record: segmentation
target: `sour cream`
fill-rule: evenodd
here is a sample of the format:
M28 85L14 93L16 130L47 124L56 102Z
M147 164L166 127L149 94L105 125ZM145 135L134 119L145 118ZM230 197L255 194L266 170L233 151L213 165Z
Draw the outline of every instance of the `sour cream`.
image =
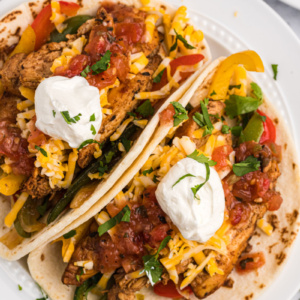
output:
M213 236L223 223L225 206L225 197L221 181L217 173L214 168L210 167L210 176L208 182L198 191L196 195L200 200L195 198L191 188L204 182L206 177L206 170L205 165L190 158L184 158L174 165L169 171L159 184L156 193L156 197L162 209L170 218L180 231L184 238L202 243L206 242L209 238ZM191 174L196 177L186 177L172 187L177 180L187 174Z
M37 120L36 127L43 132L52 137L66 141L72 148L78 148L83 141L90 139L94 139L100 128L102 120L102 113L100 103L100 96L99 91L96 87L90 86L86 79L82 77L76 76L72 78L68 78L60 76L55 76L46 79L41 82L38 87L35 94L35 108Z

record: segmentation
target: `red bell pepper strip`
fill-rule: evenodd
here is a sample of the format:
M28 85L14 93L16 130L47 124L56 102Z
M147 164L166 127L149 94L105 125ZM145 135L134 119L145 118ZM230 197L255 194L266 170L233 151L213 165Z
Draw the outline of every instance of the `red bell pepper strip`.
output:
M51 21L50 19L52 14L51 4L50 4L45 7L42 10L37 16L31 25L34 30L36 35L35 50L36 51L45 43L46 43L51 33L55 28L55 26ZM70 2L60 1L59 1L61 13L66 15L69 17L76 15L77 12L80 7L78 4Z
M263 122L264 132L263 132L259 142L261 143L259 144L266 143L271 143L269 142L275 143L276 139L276 129L274 124L271 119L259 110L256 111L262 116L265 116L266 118L265 122Z
M158 283L154 285L154 293L160 296L167 297L175 299L180 299L184 297L177 291L177 290L175 285L173 281L169 280L167 284L165 285L161 282ZM191 294L193 293L191 288L192 287L188 286L182 290L185 291L189 291L190 295Z

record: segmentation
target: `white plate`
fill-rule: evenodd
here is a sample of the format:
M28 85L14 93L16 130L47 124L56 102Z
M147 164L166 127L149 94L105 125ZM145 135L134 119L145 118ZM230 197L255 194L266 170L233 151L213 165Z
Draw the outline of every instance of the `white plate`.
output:
M214 58L246 49L255 49L263 59L266 69L265 74L256 74L256 79L268 97L281 112L284 119L288 122L299 150L299 138L295 129L300 127L299 110L300 112L299 95L300 61L299 57L300 49L300 42L296 36L281 18L268 6L263 2L259 0L244 1L238 0L168 0L176 5L186 5L193 21L199 28L203 30L210 44ZM9 262L0 260L0 267L4 270L0 273L1 299L21 300L32 300L42 296L28 274L25 262ZM300 240L299 237L283 271L274 282L258 300L288 300L295 294L300 285L299 271L300 267ZM17 0L0 0L0 16L23 1ZM271 64L279 64L278 82L272 79ZM23 287L22 291L18 291L18 283Z

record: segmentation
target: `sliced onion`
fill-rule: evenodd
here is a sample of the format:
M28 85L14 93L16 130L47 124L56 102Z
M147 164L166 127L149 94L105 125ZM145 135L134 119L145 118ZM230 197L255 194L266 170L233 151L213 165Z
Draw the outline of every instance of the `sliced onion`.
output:
M98 184L98 182L92 182L92 183L85 186L78 191L70 204L70 208L74 208L72 209L78 208L92 195L96 188Z

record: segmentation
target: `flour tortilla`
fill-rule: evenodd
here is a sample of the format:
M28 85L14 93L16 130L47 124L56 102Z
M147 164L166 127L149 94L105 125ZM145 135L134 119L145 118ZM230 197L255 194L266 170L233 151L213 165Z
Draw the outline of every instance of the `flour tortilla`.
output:
M299 167L297 154L293 140L285 123L279 114L267 99L264 99L264 104L260 107L273 121L277 129L277 143L282 146L282 160L279 166L282 173L278 180L276 189L281 192L284 201L281 208L275 212L267 212L266 217L274 228L273 234L269 237L257 228L250 242L253 247L253 252L263 251L267 260L263 268L245 275L238 275L234 270L229 277L234 281L233 288L222 287L206 299L211 300L220 300L229 299L236 300L257 298L272 282L279 273L287 259L292 244L299 230L300 184ZM28 260L29 269L33 278L41 285L53 300L64 299L69 300L73 299L74 290L62 284L61 279L67 264L63 263L61 253L61 243L56 243L60 246L53 244L47 244L30 253ZM156 147L164 138L172 126L159 126L146 147L135 162L109 192L86 213L79 219L67 227L54 238L57 238L82 224L98 213L104 207L125 187L144 164ZM199 99L204 99L207 95L212 78L220 63L225 58L220 58L209 65L185 94L179 101L185 107L188 103L199 104ZM145 299L168 299L157 296L150 287L137 293L145 295ZM48 271L53 269L53 263L60 270L56 273Z
M30 238L25 240L19 245L11 250L0 242L0 256L8 260L16 260L24 256L45 242L50 240L67 226L85 213L114 186L115 182L122 176L128 167L132 165L135 160L147 144L159 122L159 112L166 108L171 101L176 101L181 98L191 85L199 76L204 68L211 61L211 56L209 48L205 40L203 42L203 53L205 57L203 61L203 68L195 73L178 89L167 99L150 121L125 157L112 169L109 177L101 182L91 196L80 208L70 210L58 219ZM37 14L48 2L39 0L23 4L5 16L1 18L0 27L0 53L18 41L20 35L23 31L33 20ZM102 1L89 0L77 1L82 6L77 14L84 14L95 15ZM6 198L0 196L1 205L0 216L0 225L4 223L4 219L10 209L10 201ZM176 9L168 4L161 1L152 0L150 4L157 8L161 6L165 8L167 13L174 14ZM115 1L138 7L142 6L138 0L122 0L120 1ZM10 230L3 225L0 228L0 237ZM0 67L1 69L1 56L0 58ZM4 54L2 59L6 59Z

